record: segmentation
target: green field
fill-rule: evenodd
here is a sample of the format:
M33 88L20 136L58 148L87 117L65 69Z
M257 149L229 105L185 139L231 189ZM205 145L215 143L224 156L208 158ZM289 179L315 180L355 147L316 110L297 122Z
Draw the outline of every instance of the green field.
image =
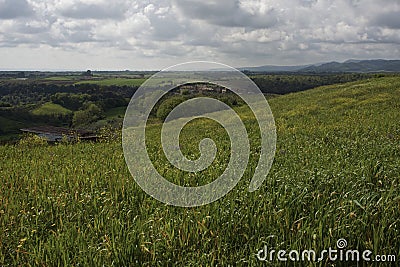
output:
M278 141L275 161L264 185L253 193L246 192L257 162L259 135L255 120L246 107L237 108L249 133L252 153L244 176L236 187L223 198L209 205L195 208L183 208L164 205L146 194L138 186L128 172L119 140L108 140L98 143L63 144L51 146L26 140L17 145L1 145L0 195L0 266L216 266L259 266L255 253L266 245L271 249L296 250L314 249L319 252L330 247L335 248L337 239L346 238L349 249L370 250L375 254L395 255L400 261L400 78L395 77L373 79L339 85L328 86L274 98L269 101L276 120ZM216 141L220 152L212 167L196 176L182 176L180 171L172 169L165 159L159 146L160 124L148 127L148 150L159 172L178 184L199 184L216 176L223 170L229 155L229 141L220 126L203 120L197 120L185 128L181 134L182 150L191 159L199 156L198 143L202 138L210 136ZM355 262L331 262L324 260L318 263L302 262L296 264L289 261L281 266L356 266ZM265 266L280 266L278 261ZM393 262L383 266L397 266Z
M44 79L44 80L49 81L73 81L75 79L79 78L79 76L56 76L54 77L49 77Z
M81 81L75 84L94 84L104 86L114 86L112 85L119 86L139 86L147 79L142 79L136 78L138 79L118 78L107 78L109 79L91 80L85 81Z
M55 104L51 102L48 102L33 110L32 113L34 115L40 116L47 115L67 115L72 113L72 111L68 109L67 109L62 106L58 104Z

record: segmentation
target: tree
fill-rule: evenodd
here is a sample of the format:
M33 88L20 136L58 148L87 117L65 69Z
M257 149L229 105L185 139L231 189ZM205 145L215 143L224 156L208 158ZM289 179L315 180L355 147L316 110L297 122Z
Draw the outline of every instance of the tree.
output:
M94 122L104 118L104 114L102 110L96 105L92 103L89 103L86 109L77 111L74 114L72 122L74 127L78 126L87 125Z
M156 116L163 121L167 118L168 114L178 105L186 100L185 98L181 96L176 96L178 97L172 97L167 99L161 103L157 110Z
M21 71L23 72L18 72L17 74L17 78L26 78L25 72Z
M82 76L91 77L94 75L92 74L91 70L87 70L87 71L82 73Z

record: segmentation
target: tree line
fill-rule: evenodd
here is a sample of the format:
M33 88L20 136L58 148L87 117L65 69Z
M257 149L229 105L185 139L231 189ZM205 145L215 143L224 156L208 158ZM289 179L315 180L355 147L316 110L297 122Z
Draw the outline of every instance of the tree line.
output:
M5 135L11 133L18 134L18 128L23 125L47 124L51 125L84 128L105 120L107 111L118 107L126 107L138 87L134 86L106 86L95 84L59 84L49 81L44 82L27 80L28 81L0 80L0 135ZM351 74L306 74L302 75L294 74L254 74L248 73L249 77L257 84L264 94L284 94L306 90L320 86L354 81L364 79L394 74L365 74L359 73ZM189 96L183 91L180 95L174 94L169 94L161 100L151 114L162 121L173 107L193 96ZM211 94L210 97L218 98L231 106L243 105L240 99L230 94ZM55 109L59 108L61 112L32 112L48 102ZM123 122L121 118L115 124ZM111 123L106 121L103 123Z

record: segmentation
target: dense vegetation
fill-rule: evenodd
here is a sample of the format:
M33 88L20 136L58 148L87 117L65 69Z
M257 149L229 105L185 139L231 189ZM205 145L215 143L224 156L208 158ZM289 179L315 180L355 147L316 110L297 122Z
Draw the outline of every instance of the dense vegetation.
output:
M343 83L365 79L374 77L385 76L382 74L374 74L352 73L347 74L304 74L292 75L282 74L266 75L258 74L260 75L251 76L252 80L259 86L263 93L270 94L284 94L302 91L318 87L319 86ZM385 75L390 76L396 74L385 74Z
M116 76L104 75L95 76L89 71L79 76L72 74L64 76L46 73L44 77L37 73L32 73L28 75L24 73L16 73L10 78L0 80L0 141L15 138L20 134L19 128L36 125L49 124L55 126L61 126L97 130L110 124L116 127L120 127L125 109L131 97L144 80L145 76L136 74ZM377 76L391 76L396 74L331 74L311 75L279 74L269 75L260 74L250 76L266 95L283 94L301 91L324 85L341 83L369 78ZM17 78L26 76L31 78ZM229 98L224 100L232 102ZM121 111L117 115L115 111Z
M115 108L122 107L126 107L137 87L121 86L103 86L88 84L66 84L59 85L52 82L16 81L4 81L0 83L0 118L8 123L0 124L0 135L18 134L22 124L25 127L34 125L47 124L57 126L61 126L82 128L95 127L99 128L114 123L117 127L123 118L116 122L114 117L107 117L107 112Z
M136 265L155 266L159 265L198 266L259 265L255 253L266 245L270 248L289 250L314 249L319 252L330 247L335 248L338 238L346 238L349 249L370 250L375 254L391 254L400 259L400 126L398 118L400 111L400 78L379 78L340 85L327 86L307 91L274 98L269 101L276 120L278 139L276 158L266 183L256 192L250 193L246 190L256 165L258 137L256 123L246 107L234 107L241 115L250 135L252 154L247 171L237 187L225 197L209 205L196 208L183 208L166 206L144 193L132 179L126 167L119 139L95 143L64 144L49 146L35 139L26 139L15 145L0 146L2 161L0 172L0 265L11 266L132 266ZM190 157L198 157L198 140L211 134L218 144L220 156L202 177L214 177L226 163L229 152L224 150L229 141L224 136L224 130L217 125L198 120L185 128L181 135L182 149ZM178 177L163 159L162 150L158 144L160 125L154 123L148 130L150 156L155 159L158 170L176 183L193 183L193 177ZM340 262L332 263L325 260L315 266L349 266L357 263ZM302 262L297 266L306 266L309 262ZM278 266L280 262L273 262L270 266Z

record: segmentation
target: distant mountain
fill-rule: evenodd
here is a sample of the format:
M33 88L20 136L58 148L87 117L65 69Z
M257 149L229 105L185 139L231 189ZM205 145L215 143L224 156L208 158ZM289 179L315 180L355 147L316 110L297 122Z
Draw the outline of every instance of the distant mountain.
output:
M268 65L264 65L266 66L252 67L248 67L240 68L238 69L242 71L259 72L296 72L296 71L315 65L309 65L289 66L282 66Z
M360 60L350 59L344 62L345 63L358 63L364 60Z
M342 63L336 62L320 63L316 64L292 66L280 66L268 65L257 67L250 67L240 68L241 71L260 72L306 72L325 73L350 72L362 73L371 72L400 72L400 60L385 60L381 59L373 60L360 60L350 59Z
M400 60L383 60L349 60L342 63L336 62L331 62L323 64L319 66L314 65L298 70L301 72L314 72L318 73L327 72L357 72L361 73L370 72L400 72Z

